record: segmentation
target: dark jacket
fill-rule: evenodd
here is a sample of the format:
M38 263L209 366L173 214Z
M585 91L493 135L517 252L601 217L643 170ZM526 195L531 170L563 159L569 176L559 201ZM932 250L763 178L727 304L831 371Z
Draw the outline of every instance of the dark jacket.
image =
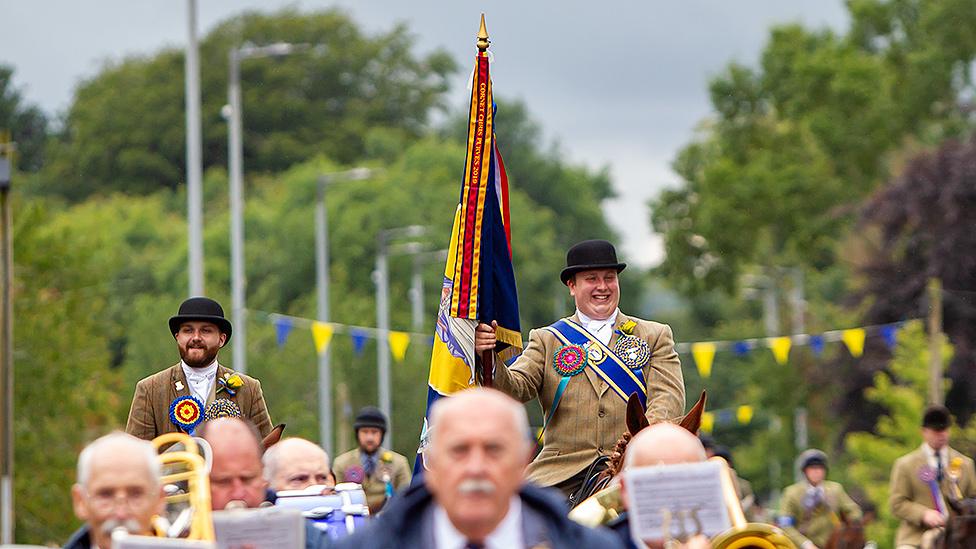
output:
M89 533L89 526L86 524L72 534L71 538L67 541L63 547L63 549L91 549L91 541Z
M615 533L627 549L638 549L632 539L629 524L629 518L627 512L625 511L606 525L609 529Z
M336 549L382 549L428 547L433 539L433 520L434 498L425 485L416 485L399 494L367 527L346 538L335 543ZM587 528L568 519L566 505L559 493L525 484L519 492L522 501L523 529L528 539L524 540L530 548L545 541L551 549L565 548L570 549L594 548L605 549L623 549L619 539L606 530L595 530ZM525 528L530 523L533 528ZM533 539L538 535L541 539Z

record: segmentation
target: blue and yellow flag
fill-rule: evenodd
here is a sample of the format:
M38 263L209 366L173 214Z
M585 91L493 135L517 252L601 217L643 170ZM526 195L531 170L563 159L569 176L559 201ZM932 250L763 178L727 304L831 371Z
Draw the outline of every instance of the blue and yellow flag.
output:
M508 197L508 181L495 139L492 88L489 72L489 54L479 50L472 79L466 159L459 202L455 213L437 320L429 375L428 410L437 399L474 386L476 382L474 335L478 322L498 321L497 337L502 358L508 362L522 351L517 295L513 268ZM421 437L421 450L426 443L427 419Z

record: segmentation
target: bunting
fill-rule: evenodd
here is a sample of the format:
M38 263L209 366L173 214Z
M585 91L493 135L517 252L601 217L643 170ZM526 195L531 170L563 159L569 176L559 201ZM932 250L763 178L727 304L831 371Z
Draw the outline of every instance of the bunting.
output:
M782 337L769 338L767 341L777 363L784 366L788 361L790 349L792 345L792 339L788 336L780 336Z
M716 350L716 344L709 342L699 342L691 345L692 354L699 373L702 378L706 378L710 377L711 369Z
M394 358L397 362L401 362L404 358L410 342L410 334L405 332L391 331L388 336L388 340L391 352Z
M290 333L294 327L292 320L288 317L276 315L273 321L276 331L276 340L279 347L284 346Z
M312 331L313 339L317 353L322 354L325 352L332 338L334 332L333 328L330 324L317 321L312 322Z
M864 328L855 328L842 331L842 340L846 345L851 355L856 358L862 356L863 352L866 334Z

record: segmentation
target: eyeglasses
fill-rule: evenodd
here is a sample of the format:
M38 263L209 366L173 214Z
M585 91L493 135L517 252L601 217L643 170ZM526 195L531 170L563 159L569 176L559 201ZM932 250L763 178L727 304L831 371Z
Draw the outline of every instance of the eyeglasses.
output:
M93 493L88 493L88 498L94 508L101 512L111 511L120 499L128 510L140 509L147 504L150 498L150 493L146 489L140 487L108 488L100 489Z

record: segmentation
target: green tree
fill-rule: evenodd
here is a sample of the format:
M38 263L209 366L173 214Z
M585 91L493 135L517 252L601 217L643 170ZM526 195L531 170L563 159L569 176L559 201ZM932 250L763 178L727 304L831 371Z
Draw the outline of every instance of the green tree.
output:
M244 134L244 161L248 172L278 171L317 154L325 154L345 164L363 157L367 129L390 126L417 138L426 128L430 112L441 105L454 64L443 50L420 56L412 52L409 33L402 25L373 36L365 35L349 17L337 9L305 14L288 9L272 14L246 13L223 22L201 40L203 156L205 167L226 165L227 129L220 112L227 99L228 51L241 45L285 42L314 45L309 50L278 59L249 59L241 62ZM77 200L95 193L118 191L143 194L180 185L185 173L183 90L183 51L171 49L146 57L132 57L105 67L101 72L80 85L65 119L64 130L52 152L52 163L40 189Z
M0 64L0 131L9 131L11 139L17 144L17 156L16 165L19 170L33 172L39 169L44 160L44 149L47 139L47 118L39 108L26 103L20 91L13 85L13 68Z

